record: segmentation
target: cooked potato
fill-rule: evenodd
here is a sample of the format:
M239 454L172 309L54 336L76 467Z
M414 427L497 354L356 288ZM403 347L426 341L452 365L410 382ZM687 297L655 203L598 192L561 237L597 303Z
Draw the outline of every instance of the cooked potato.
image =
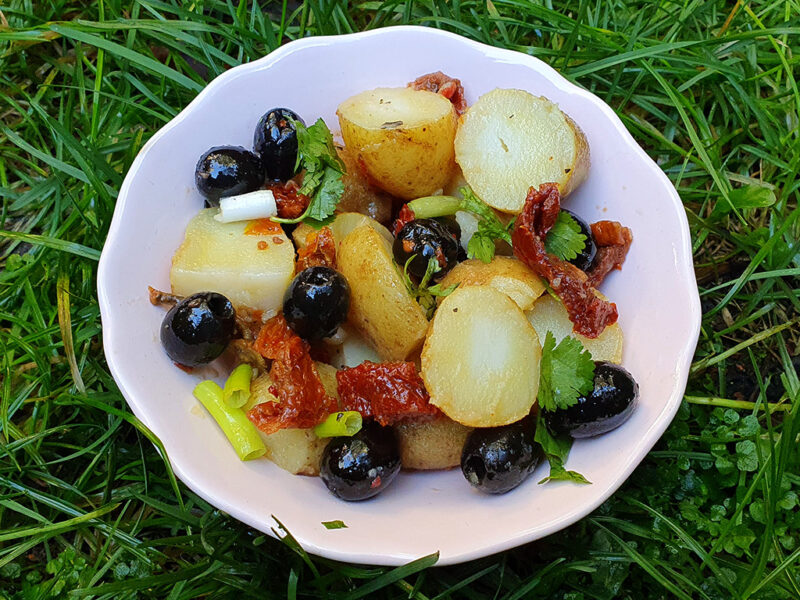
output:
M173 294L188 295L203 291L215 291L228 297L234 305L242 305L274 314L281 307L284 293L294 275L294 247L282 232L265 235L248 235L244 233L249 222L221 223L215 220L216 209L203 210L191 220L187 227L184 241L173 256L170 275ZM262 242L267 245L262 249L258 246ZM276 243L275 239L280 239L282 243Z
M456 113L451 103L441 95L409 88L379 88L361 93L343 102L337 111L343 139L348 150L364 168L371 182L393 195L408 200L431 194L445 186L454 167L454 140L457 122Z
M593 360L599 360L620 363L622 359L623 335L621 328L616 323L606 328L601 335L594 340L573 332L573 324L570 320L566 309L562 303L548 294L545 294L535 302L532 309L526 313L527 317L543 344L547 331L552 331L557 344L567 335L579 340L592 355Z
M471 259L460 263L441 280L441 287L445 289L455 283L462 287L481 285L488 285L507 295L524 311L531 309L536 299L543 293L545 288L542 280L525 265L515 258L495 256L489 264L477 259Z
M589 165L589 149L585 136L575 123L554 104L545 98L534 96L526 91L510 89L496 89L484 95L464 114L455 139L456 159L472 189L490 206L509 213L517 213L521 210L529 188L550 182L559 184L562 196L566 196L587 177Z
M353 367L357 366L366 361L377 362L381 362L381 358L370 344L362 337L360 333L346 323L343 327L347 335L338 350L336 360L332 362L337 368Z
M385 239L391 244L394 238L388 229L375 220L364 214L353 212L345 212L337 215L332 223L328 226L332 232L338 248L338 244L351 232L358 227L363 225L367 225L373 228ZM306 238L308 234L315 231L313 227L305 223L301 223L296 228L292 234L295 243L300 249L306 246Z
M470 427L491 427L512 423L526 416L534 404L538 390L541 348L537 334L515 302L506 295L489 286L458 288L444 300L436 312L423 348L421 373L433 403L453 420Z
M352 212L365 214L383 224L388 224L391 220L393 204L393 197L389 194L371 184L362 166L358 162L355 156L345 148L337 148L340 157L344 163L346 171L342 179L344 191L337 208L337 212Z
M261 437L267 449L266 456L280 467L290 473L315 476L319 474L320 463L323 451L330 440L325 438L318 438L311 429L292 429L283 429L269 435L261 433ZM265 373L256 378L251 385L251 399L248 404L248 408L264 402L276 402L277 398L268 390L272 383L269 375ZM339 400L336 381L336 369L324 363L316 362L315 364L322 383L327 393Z
M459 465L462 451L466 438L472 429L455 422L448 418L443 417L430 421L411 421L394 426L400 448L401 462L404 469L427 470L452 468Z
M389 361L404 361L423 341L428 325L424 311L409 294L400 274L393 263L391 245L372 226L360 226L347 235L340 243L337 259L338 267L349 283L351 294L350 312L347 319L365 338L383 359Z

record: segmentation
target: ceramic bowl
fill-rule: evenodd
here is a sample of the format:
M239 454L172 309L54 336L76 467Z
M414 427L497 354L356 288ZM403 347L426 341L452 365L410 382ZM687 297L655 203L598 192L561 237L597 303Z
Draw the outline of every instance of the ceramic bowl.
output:
M98 285L105 351L112 374L135 415L161 439L179 479L213 505L254 528L270 533L278 518L309 553L350 562L395 565L439 551L439 565L467 561L535 540L568 526L594 510L624 482L669 425L680 404L699 331L700 305L693 269L688 224L678 194L658 166L640 148L610 108L591 93L573 85L546 64L527 55L483 45L449 33L420 27L397 27L345 36L310 38L289 43L262 59L232 69L215 79L182 112L153 136L136 158L124 181L99 267ZM169 259L182 240L186 223L204 204L193 183L195 162L208 147L224 144L251 146L254 126L267 108L286 105L310 122L321 116L335 130L338 103L358 92L380 86L401 86L422 74L439 70L462 80L469 104L493 88L520 88L551 99L580 125L589 140L592 162L588 180L564 203L587 221L613 218L632 228L635 240L622 271L612 273L600 289L618 305L625 341L623 364L640 383L641 401L628 422L608 435L575 443L567 465L592 481L591 486L560 482L538 485L549 469L543 464L523 485L503 496L486 496L471 489L458 469L438 472L403 472L387 491L370 501L349 504L332 497L318 478L290 475L266 459L240 463L221 431L191 395L199 377L176 369L159 343L159 327L165 311L148 303L147 285L169 290ZM341 519L348 528L327 530L321 522Z

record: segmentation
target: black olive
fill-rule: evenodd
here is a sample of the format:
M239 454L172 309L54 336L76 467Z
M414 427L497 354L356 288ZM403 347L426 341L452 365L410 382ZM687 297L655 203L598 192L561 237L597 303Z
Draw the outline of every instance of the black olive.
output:
M320 476L331 493L339 498L349 501L363 500L374 496L385 489L393 480L401 469L401 462L398 443L394 432L391 427L383 427L373 421L364 422L363 428L352 437L338 437L331 440L325 449L321 461Z
M350 302L350 291L348 283L342 274L328 267L322 266L313 266L304 270L293 279L284 296L283 313L288 324L299 336L308 340L319 340L333 335L346 318Z
M526 417L520 421L506 426L489 428L479 428L470 433L466 441L462 452L461 463L462 472L469 483L482 492L493 494L505 493L518 486L533 472L541 457L541 447L534 441L535 425L531 417Z
M396 237L393 244L393 253L395 260L402 269L408 260L412 259L408 266L408 272L419 279L424 278L430 257L436 259L438 270L434 272L432 279L439 280L457 264L459 244L448 228L433 219L416 219L405 224Z
M218 206L220 198L251 192L259 189L263 184L264 180L262 163L259 156L241 147L231 146L218 146L210 149L201 157L196 166L195 181L197 188L207 201L207 205Z
M639 386L628 371L616 364L600 361L595 363L594 388L588 396L578 397L578 403L568 408L554 411L543 411L543 416L548 427L554 434L568 434L575 438L591 437L605 433L617 427L629 418L639 394Z
M586 238L584 249L573 259L568 261L580 269L586 271L591 265L595 257L596 251L596 246L590 228L586 222L571 211L564 209L560 209L572 217L576 221L580 228L581 232Z
M211 362L223 352L233 336L235 328L235 311L230 301L223 295L213 292L202 292L187 297L171 308L163 319L160 336L163 347L170 358L177 363L191 367L197 366Z
M254 149L262 158L266 174L268 179L285 181L289 179L295 174L298 146L296 128L292 120L305 124L297 114L287 108L273 108L263 115L257 124L254 135Z

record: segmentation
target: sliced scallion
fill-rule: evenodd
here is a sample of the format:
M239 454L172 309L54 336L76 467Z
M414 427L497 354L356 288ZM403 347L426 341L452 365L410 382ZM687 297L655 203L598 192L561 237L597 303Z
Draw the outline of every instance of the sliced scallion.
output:
M250 460L265 455L266 448L255 427L248 419L243 409L230 407L225 404L223 389L213 381L207 380L198 384L193 391L194 396L201 402L217 423L232 445L241 460Z
M241 408L247 403L250 397L250 386L252 375L252 367L244 362L236 367L230 374L225 383L223 392L225 404L230 407L235 408Z
M351 436L358 432L362 426L362 415L356 411L344 411L330 414L323 422L314 427L314 433L320 438L347 436Z
M215 220L225 223L273 217L277 216L277 206L272 190L258 190L253 192L221 198L219 204L220 210L218 214L214 216Z

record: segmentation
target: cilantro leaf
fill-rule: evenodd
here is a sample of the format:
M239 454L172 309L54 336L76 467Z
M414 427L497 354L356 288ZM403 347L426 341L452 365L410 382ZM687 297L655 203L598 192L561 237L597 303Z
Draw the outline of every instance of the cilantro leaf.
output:
M334 520L330 521L326 521L320 522L326 529L330 530L346 528L349 527L341 520Z
M455 290L458 284L454 284L442 290L440 283L428 286L428 283L433 274L439 270L439 265L435 258L431 257L426 268L426 272L418 286L414 283L408 273L408 266L414 258L412 255L406 262L403 268L402 274L405 285L410 295L415 298L422 308L425 310L427 318L430 319L435 311L436 307L436 297L446 297Z
M556 347L554 335L548 331L543 347L540 368L540 382L538 396L539 405L542 409L551 411L567 408L577 403L578 397L589 392L593 389L594 365L590 354L577 339L567 336Z
M499 220L493 210L478 197L470 187L464 187L459 190L463 197L461 209L472 213L479 218L478 226L468 245L467 252L469 258L478 258L487 264L494 258L495 251L494 241L499 239L511 244L511 238L510 231L513 227L513 221L507 227Z
M559 212L556 222L548 233L545 242L545 248L547 252L554 255L563 260L571 260L577 257L584 249L588 238L581 231L581 227L573 217L563 210Z
M568 436L563 436L555 437L547 428L542 418L538 418L537 422L534 440L539 443L550 465L550 475L539 482L541 484L551 481L560 480L572 481L576 483L588 484L592 483L581 474L577 472L567 470L564 466L572 445L572 439Z
M332 216L344 192L342 177L346 170L335 148L332 135L324 121L320 118L312 125L306 128L300 121L294 121L297 133L298 147L297 166L304 169L303 183L298 193L306 195L310 198L310 202L303 214L294 219L273 218L274 221L282 223L297 223L309 219L312 225L321 226Z

